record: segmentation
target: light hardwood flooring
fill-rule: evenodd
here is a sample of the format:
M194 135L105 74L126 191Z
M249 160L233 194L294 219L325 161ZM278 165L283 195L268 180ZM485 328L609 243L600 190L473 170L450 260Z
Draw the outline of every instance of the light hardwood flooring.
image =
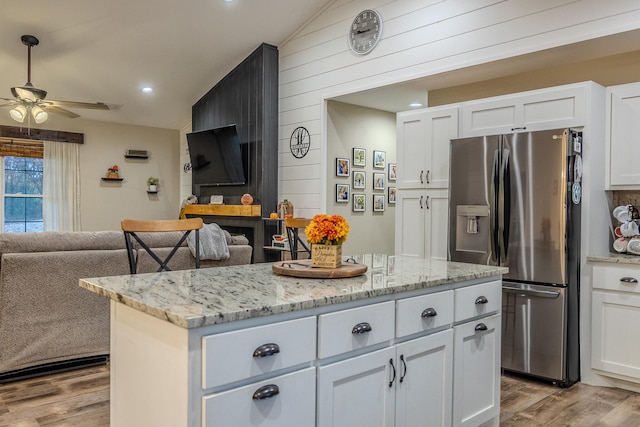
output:
M572 426L591 426L640 427L640 395L623 390L588 386L580 383L566 389L514 376L504 375L501 382L501 426L551 426L555 427ZM41 427L45 426L88 427L109 427L109 365L104 365L4 384L0 384L0 427Z

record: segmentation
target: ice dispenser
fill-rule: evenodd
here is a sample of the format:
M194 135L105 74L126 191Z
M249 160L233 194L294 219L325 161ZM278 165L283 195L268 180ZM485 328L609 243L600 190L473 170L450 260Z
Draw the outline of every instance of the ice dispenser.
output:
M489 206L483 205L458 205L456 208L457 217L456 226L456 251L482 252L486 252L488 247L489 231Z

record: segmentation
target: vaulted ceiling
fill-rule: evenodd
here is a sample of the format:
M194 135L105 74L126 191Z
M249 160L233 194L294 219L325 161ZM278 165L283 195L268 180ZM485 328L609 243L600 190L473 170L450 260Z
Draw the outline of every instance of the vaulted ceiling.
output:
M106 121L177 129L189 122L192 105L223 77L262 43L280 45L331 1L327 0L237 0L230 2L219 0L109 0L100 2L81 0L39 0L31 2L7 0L2 2L0 20L0 98L12 98L10 87L23 86L27 79L27 48L19 38L25 34L35 35L41 43L32 48L32 63L31 80L34 86L48 91L47 99L88 102L104 102L117 108L111 111L73 110L84 118ZM140 89L146 85L153 87L154 93L144 94Z

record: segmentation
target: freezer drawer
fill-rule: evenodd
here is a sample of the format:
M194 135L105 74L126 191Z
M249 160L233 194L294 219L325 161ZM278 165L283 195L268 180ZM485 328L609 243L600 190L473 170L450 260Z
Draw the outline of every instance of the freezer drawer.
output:
M527 374L560 382L566 381L566 333L567 327L565 298L567 289L563 287L524 284L504 282L502 300L502 369Z

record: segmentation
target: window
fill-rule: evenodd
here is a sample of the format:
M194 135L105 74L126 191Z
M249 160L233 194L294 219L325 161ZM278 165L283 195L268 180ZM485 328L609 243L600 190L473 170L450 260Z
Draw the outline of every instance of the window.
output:
M4 210L4 232L41 232L43 228L42 203L43 173L43 159L26 157L7 156L3 158L4 168Z

